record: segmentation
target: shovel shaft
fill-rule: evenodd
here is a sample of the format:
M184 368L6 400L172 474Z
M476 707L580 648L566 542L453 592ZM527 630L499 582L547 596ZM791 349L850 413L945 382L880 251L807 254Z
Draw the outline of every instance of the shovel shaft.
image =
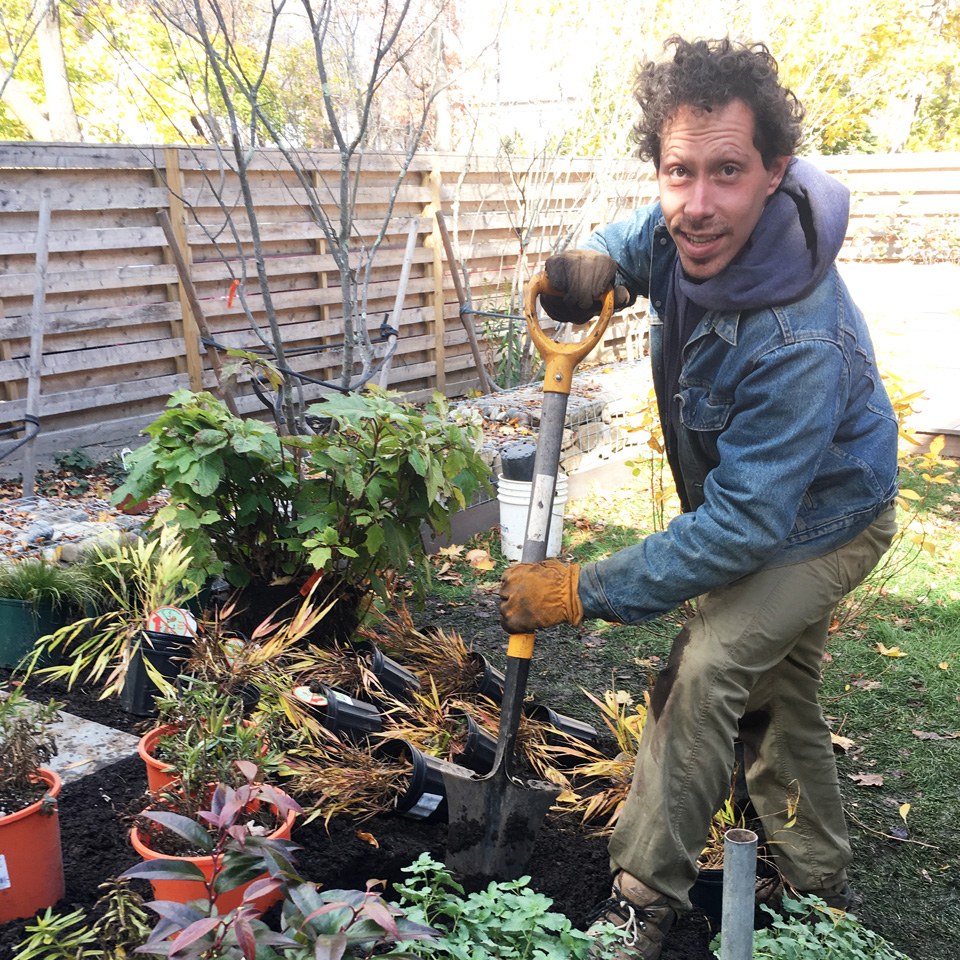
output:
M496 752L491 772L481 779L449 771L444 774L449 813L447 864L467 879L511 879L521 875L529 859L536 836L551 804L560 793L560 787L547 781L517 779L511 769L535 640L533 633L510 636ZM545 362L547 371L534 472L533 489L521 561L538 562L545 560L567 402L575 366L598 343L613 311L613 291L606 294L602 314L585 341L573 344L558 344L544 336L537 320L537 298L540 293L554 293L542 273L529 283L525 300L525 313L531 336Z

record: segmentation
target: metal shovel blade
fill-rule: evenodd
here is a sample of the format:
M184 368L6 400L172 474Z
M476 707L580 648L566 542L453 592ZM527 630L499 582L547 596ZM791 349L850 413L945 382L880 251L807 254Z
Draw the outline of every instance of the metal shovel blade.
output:
M473 777L468 770L443 771L447 795L449 827L446 863L465 882L516 879L525 872L539 831L549 809L559 795L561 787L545 781L516 779L509 775L504 764L491 774L481 779Z

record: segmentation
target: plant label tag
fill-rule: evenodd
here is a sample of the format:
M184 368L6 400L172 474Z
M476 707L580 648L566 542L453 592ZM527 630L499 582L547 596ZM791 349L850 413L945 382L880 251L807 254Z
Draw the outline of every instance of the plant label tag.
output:
M170 606L160 606L150 614L147 620L147 629L153 632L188 637L195 636L197 631L197 621L189 612L178 607Z
M294 688L293 692L295 697L302 702L313 707L325 707L327 704L327 698L321 694L315 693L306 685L302 685Z
M12 885L10 878L5 856L0 853L0 890L4 890L9 889Z
M423 793L416 804L406 811L406 815L415 818L425 818L435 812L437 808L444 798L440 795L428 793Z

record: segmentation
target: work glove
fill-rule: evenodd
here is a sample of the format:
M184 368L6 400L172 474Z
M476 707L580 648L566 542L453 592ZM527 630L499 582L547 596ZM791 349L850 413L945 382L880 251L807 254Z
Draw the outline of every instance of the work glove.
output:
M579 564L565 564L556 559L549 559L541 563L523 563L511 565L504 573L500 589L501 604L500 609L503 628L510 634L527 634L543 628L566 622L579 626L583 620L583 608L578 596Z
M547 314L556 321L583 324L601 312L603 295L612 287L618 267L616 261L607 255L596 251L583 249L570 251L550 257L545 264L546 275L550 283L563 297L540 295L540 301ZM615 309L620 309L629 303L629 294L625 286L616 286L615 291Z

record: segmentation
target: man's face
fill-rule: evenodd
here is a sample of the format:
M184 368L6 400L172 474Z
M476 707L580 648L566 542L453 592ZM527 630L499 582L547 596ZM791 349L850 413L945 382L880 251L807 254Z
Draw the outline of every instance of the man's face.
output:
M764 167L761 155L753 142L754 118L752 110L741 100L735 100L724 107L708 112L684 106L666 124L662 135L658 179L661 207L669 231L677 246L683 268L692 279L703 280L716 276L733 260L743 247L760 218L766 199L778 188L790 157L776 157L769 170Z

